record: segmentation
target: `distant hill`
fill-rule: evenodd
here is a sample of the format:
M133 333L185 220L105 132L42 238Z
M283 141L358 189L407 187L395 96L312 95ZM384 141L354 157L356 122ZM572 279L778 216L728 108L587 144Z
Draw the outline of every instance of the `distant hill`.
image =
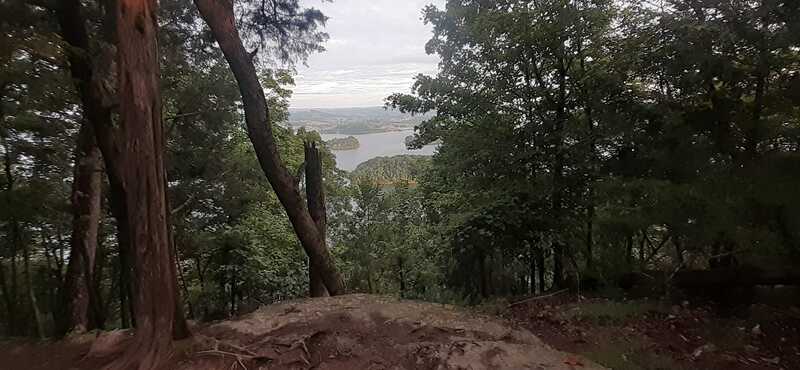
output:
M432 157L420 155L399 155L390 157L376 157L358 165L352 173L353 178L359 180L369 180L381 185L394 184L400 182L406 182L415 183L420 173L430 161Z
M324 133L351 134L359 134L410 129L424 120L425 116L413 116L394 110L387 110L382 107L374 107L293 109L289 109L289 123L294 127L304 127Z

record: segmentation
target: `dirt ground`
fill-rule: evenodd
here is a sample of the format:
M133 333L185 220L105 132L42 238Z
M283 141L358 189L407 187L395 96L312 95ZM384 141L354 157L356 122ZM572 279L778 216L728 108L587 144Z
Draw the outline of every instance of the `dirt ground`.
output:
M618 370L757 370L800 369L800 309L796 307L774 307L763 305L754 305L722 314L712 306L694 306L689 301L674 305L644 300L612 300L601 298L585 298L570 294L561 295L503 308L501 315L513 322L512 326L526 328L546 343L559 350L581 354L603 365Z
M193 327L194 339L176 344L174 354L164 369L175 370L202 369L246 370L267 369L362 369L366 370L393 369L506 369L599 370L603 368L579 356L556 350L545 344L527 330L509 326L507 321L446 305L399 300L394 298L363 295L349 295L339 297L310 299L267 306L238 319ZM83 370L98 369L124 347L131 334L125 330L80 336L59 342L25 342L13 341L0 343L0 369L53 370L79 369Z

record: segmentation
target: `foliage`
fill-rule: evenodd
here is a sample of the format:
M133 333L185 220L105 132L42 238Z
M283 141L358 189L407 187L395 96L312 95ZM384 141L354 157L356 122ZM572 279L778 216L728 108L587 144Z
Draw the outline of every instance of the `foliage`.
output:
M553 271L548 280L560 284L558 276L565 272L567 281L589 276L612 282L616 274L635 268L729 266L735 262L774 265L798 258L797 233L796 192L788 191L788 184L797 184L798 112L797 83L800 72L797 32L800 11L794 2L727 2L672 0L660 7L638 2L548 0L535 2L510 0L493 2L449 0L444 10L431 6L424 10L424 21L433 25L434 35L426 49L442 58L437 76L417 75L412 94L395 94L387 98L387 106L413 113L436 112L419 126L414 145L443 141L421 186L433 222L451 244L456 268L479 272L492 281L491 271L513 272L515 264L487 253L509 236L513 243L500 249L523 262L526 239L540 241L531 245L550 256L549 266L531 265L526 280L532 284L535 268ZM547 223L532 222L524 229L534 237L511 236L520 213L533 214ZM468 295L480 290L467 272L455 280L467 286ZM513 273L489 285L520 284ZM513 200L521 194L532 201L526 203ZM507 201L517 207L494 207Z
M359 164L350 176L357 181L370 181L379 185L389 185L399 183L410 183L414 184L419 177L423 174L429 164L430 158L426 156L416 155L399 155L390 157L376 157Z

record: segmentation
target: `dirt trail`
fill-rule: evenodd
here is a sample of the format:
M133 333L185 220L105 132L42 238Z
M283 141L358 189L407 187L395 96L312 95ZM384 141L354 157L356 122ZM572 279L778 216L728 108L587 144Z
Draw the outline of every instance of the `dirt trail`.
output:
M172 361L165 369L187 370L192 369L363 369L367 370L392 369L498 369L599 370L603 368L577 356L552 349L526 330L508 327L507 323L497 318L475 314L452 306L401 300L389 297L362 295L349 295L337 297L301 300L267 306L236 320L220 322L195 328L195 338L189 343L179 343ZM43 366L29 358L25 368L24 357L37 356L35 349L51 354L60 352L51 346L66 348L66 344L33 345L18 345L16 349L0 345L0 364L17 364L19 369L94 369L107 348L119 347L114 343L129 337L127 332L115 332L102 334L91 346L87 344L78 355L69 356L62 353L59 358L75 360L84 357L88 358L67 366L68 360L59 361L62 367ZM72 343L71 354L77 351Z

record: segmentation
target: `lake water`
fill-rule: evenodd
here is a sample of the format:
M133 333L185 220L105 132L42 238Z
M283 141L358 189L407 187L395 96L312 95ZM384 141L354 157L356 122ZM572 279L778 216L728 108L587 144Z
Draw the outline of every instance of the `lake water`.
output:
M437 145L429 145L417 150L410 150L405 147L405 137L413 134L412 130L355 135L327 134L321 134L323 140L352 136L356 137L360 144L359 148L354 150L338 150L332 151L336 158L338 168L348 171L354 170L359 164L376 157L383 156L392 156L404 154L421 155L433 155L436 149Z

